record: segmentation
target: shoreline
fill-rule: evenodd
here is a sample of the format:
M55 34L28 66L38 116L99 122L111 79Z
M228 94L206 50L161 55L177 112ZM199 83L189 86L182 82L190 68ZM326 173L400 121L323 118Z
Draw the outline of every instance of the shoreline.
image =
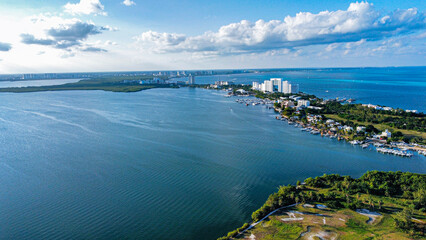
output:
M392 154L397 156L406 157L412 157L413 153L406 151L408 150L417 152L418 155L426 156L426 146L421 145L417 145L403 144L400 142L395 143L395 142L388 143L386 140L382 140L373 138L367 138L361 141L355 140L350 140L348 136L341 135L337 133L335 134L328 133L324 128L318 128L302 122L302 121L291 118L283 115L281 109L274 107L267 106L267 108L272 109L279 114L275 119L285 121L296 128L301 128L301 131L305 131L314 135L319 135L322 137L328 137L332 139L336 139L339 141L343 140L355 146L358 145L365 149L369 148L373 145L378 153L388 154ZM266 103L261 101L255 102L247 103L243 100L237 98L236 102L246 104L246 106L264 104L262 105L272 104L273 102Z
M211 88L209 84L203 84L205 85L189 86L188 87L202 88L210 90L223 90L227 92L226 97L254 97L254 99L237 99L236 102L247 106L266 105L267 108L271 109L280 114L275 118L278 120L285 120L291 125L298 127L302 127L302 131L309 132L314 135L320 135L324 137L334 138L338 140L343 140L350 143L355 146L358 145L365 149L371 149L372 146L378 153L389 154L402 157L412 157L414 151L419 155L426 156L425 132L415 131L409 130L420 136L422 143L406 143L400 139L396 141L391 140L391 138L379 137L380 135L367 134L365 130L359 132L348 126L342 121L324 116L325 115L320 107L314 106L313 107L321 110L317 111L313 110L309 117L318 117L322 119L309 122L297 118L300 116L286 116L283 111L289 109L282 106L283 97L271 96L277 94L267 94L259 95L259 91L252 91L250 85L230 85L219 88ZM361 106L362 111L366 111L371 110L363 104L353 104L354 99L345 100L331 100L332 104ZM290 94L300 97L308 97L323 101L325 101L313 95L302 93ZM416 118L424 119L424 113L412 113L408 112L410 117L413 116ZM400 129L384 125L386 132L388 128L395 133L400 134ZM385 115L389 113L384 110L375 110L376 115ZM394 109L397 118L400 113L395 111L406 111L401 109ZM342 131L343 126L351 131ZM402 134L403 137L409 136L414 137L407 134ZM331 124L324 124L328 120ZM360 126L362 130L367 126ZM277 106L277 102L282 104ZM316 123L321 121L321 125ZM238 92L241 89L245 91Z

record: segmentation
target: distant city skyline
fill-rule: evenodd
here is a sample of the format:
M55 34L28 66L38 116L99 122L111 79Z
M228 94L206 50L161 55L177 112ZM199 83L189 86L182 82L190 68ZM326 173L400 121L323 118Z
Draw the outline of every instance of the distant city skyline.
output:
M50 0L41 1L4 0L0 4L0 74L59 72L143 71L168 70L283 68L340 67L426 66L426 3L422 1L387 1L381 0L365 2L345 1L287 1L269 0L265 1L243 0L226 1L220 0L214 2L189 0L179 2L160 0Z

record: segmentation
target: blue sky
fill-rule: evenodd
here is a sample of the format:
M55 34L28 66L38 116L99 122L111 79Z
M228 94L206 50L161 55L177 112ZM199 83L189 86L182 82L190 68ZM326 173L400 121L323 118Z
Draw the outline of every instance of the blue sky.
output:
M40 72L117 71L144 70L294 67L342 67L365 66L403 66L426 65L426 24L425 1L372 1L368 2L344 1L279 1L229 0L205 1L185 0L177 1L155 0L67 0L63 1L43 0L36 1L2 0L0 7L0 73Z

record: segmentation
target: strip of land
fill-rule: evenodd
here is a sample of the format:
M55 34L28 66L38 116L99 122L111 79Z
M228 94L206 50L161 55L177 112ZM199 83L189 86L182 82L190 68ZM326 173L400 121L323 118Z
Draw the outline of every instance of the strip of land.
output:
M341 176L336 174L326 175L319 177L306 179L303 183L298 182L295 186L281 186L277 193L271 194L263 206L252 214L253 225L246 223L242 227L230 232L226 236L218 239L245 239L249 240L256 239L262 240L271 239L279 240L284 239L425 239L424 231L426 227L426 175L412 173L371 171L356 179L346 176Z
M115 77L110 77L96 78L84 80L80 80L79 82L65 84L59 85L43 86L35 87L20 87L4 88L0 88L0 92L25 93L31 92L54 91L88 90L99 90L115 92L136 92L149 89L156 88L173 88L178 86L175 84L167 83L167 77L158 78L158 77L147 75L149 76L137 76Z

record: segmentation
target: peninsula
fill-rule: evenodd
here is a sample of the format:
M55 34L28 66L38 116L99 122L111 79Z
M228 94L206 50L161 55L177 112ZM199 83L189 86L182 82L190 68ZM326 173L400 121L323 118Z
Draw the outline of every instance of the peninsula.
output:
M99 90L115 92L136 92L149 89L156 88L170 88L177 87L176 84L170 83L166 81L170 78L166 76L143 75L145 76L111 76L94 78L88 79L84 79L74 83L69 83L60 85L56 85L32 87L22 87L0 88L0 92L26 93L31 92L54 91L84 90Z
M277 192L270 195L264 205L252 214L252 224L247 223L217 240L234 239L272 239L276 240L287 239L419 239L425 238L426 218L426 175L412 173L369 171L357 179L347 176L333 174L307 179L302 183L298 181L296 185L280 186Z
M233 84L228 82L217 82L213 84L196 85L192 87L221 90L227 91L227 96L237 96L241 97L252 96L256 98L242 98L235 101L249 106L261 104L273 109L280 114L276 118L296 127L300 127L301 131L308 132L326 137L347 141L354 145L361 145L364 149L374 145L379 152L408 157L413 155L406 150L414 151L426 156L426 114L412 110L394 109L389 107L355 103L355 99L324 99L311 94L300 92L296 84L295 91L281 92L273 90L273 84L266 84L270 91L261 90L256 84L250 85ZM288 88L294 89L289 83Z

